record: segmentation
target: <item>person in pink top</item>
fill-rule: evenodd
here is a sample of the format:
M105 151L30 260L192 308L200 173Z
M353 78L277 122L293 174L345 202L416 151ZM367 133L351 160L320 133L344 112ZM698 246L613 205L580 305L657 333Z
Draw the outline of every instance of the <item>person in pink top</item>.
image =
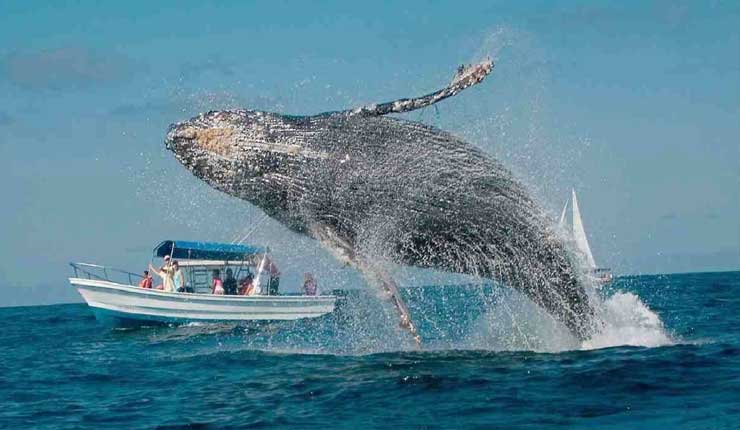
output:
M304 284L303 286L305 295L313 296L317 294L317 285L315 280L312 274L307 271L304 275Z
M280 272L278 268L273 261L269 258L267 258L266 264L266 269L270 275L268 283L268 295L278 295L279 286L280 280Z
M212 286L212 294L219 295L224 295L225 291L223 287L223 283L221 279L220 278L220 271L217 269L213 271Z

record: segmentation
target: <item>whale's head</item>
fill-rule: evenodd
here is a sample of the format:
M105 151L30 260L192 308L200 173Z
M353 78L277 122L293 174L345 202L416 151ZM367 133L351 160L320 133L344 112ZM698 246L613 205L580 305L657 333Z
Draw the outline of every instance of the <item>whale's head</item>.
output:
M264 206L265 200L273 201L285 193L280 187L285 187L295 166L303 161L304 154L299 120L271 113L241 110L208 112L170 126L165 142L166 148L173 152L178 161L199 178L216 188L230 195ZM295 133L285 133L292 129Z

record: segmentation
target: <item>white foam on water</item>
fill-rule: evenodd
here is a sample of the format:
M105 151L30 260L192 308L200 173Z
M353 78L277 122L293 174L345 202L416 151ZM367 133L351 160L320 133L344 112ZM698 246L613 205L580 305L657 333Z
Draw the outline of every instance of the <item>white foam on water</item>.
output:
M597 304L596 311L597 322L600 326L596 334L590 339L582 343L581 349L588 350L619 346L632 346L657 347L671 345L676 343L667 332L659 316L645 305L636 294L628 292L617 292Z
M502 290L498 293L496 302L490 306L488 310L473 327L463 346L465 348L499 351L516 351L557 352L578 349L579 342L564 325L556 320L548 313L521 294L513 290Z
M628 292L617 292L607 297L592 297L595 313L596 333L589 339L580 343L566 327L522 295L515 293L507 293L483 315L473 327L469 336L463 343L462 348L482 349L498 351L529 351L555 353L572 350L590 350L622 346L658 347L672 345L678 343L668 333L658 314L651 310L636 294Z

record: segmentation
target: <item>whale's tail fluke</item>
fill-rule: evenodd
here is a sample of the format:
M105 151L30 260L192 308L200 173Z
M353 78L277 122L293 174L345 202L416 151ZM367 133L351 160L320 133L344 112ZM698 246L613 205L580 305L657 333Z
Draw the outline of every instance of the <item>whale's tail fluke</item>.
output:
M492 70L494 66L492 59L487 59L475 64L466 66L461 64L449 85L435 92L420 97L408 99L406 98L378 104L369 105L347 111L339 112L339 114L350 115L377 116L395 113L400 113L407 112L426 107L457 94L465 89L482 82L485 78Z

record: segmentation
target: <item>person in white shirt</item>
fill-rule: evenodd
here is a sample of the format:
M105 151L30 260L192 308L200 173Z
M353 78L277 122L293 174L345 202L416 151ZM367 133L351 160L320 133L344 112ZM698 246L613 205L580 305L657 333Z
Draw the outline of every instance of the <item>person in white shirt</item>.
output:
M162 267L160 270L155 269L150 262L149 266L149 270L156 275L162 279L161 289L160 287L156 288L168 292L175 292L174 283L174 271L173 267L169 262L169 258L165 258L166 263Z

